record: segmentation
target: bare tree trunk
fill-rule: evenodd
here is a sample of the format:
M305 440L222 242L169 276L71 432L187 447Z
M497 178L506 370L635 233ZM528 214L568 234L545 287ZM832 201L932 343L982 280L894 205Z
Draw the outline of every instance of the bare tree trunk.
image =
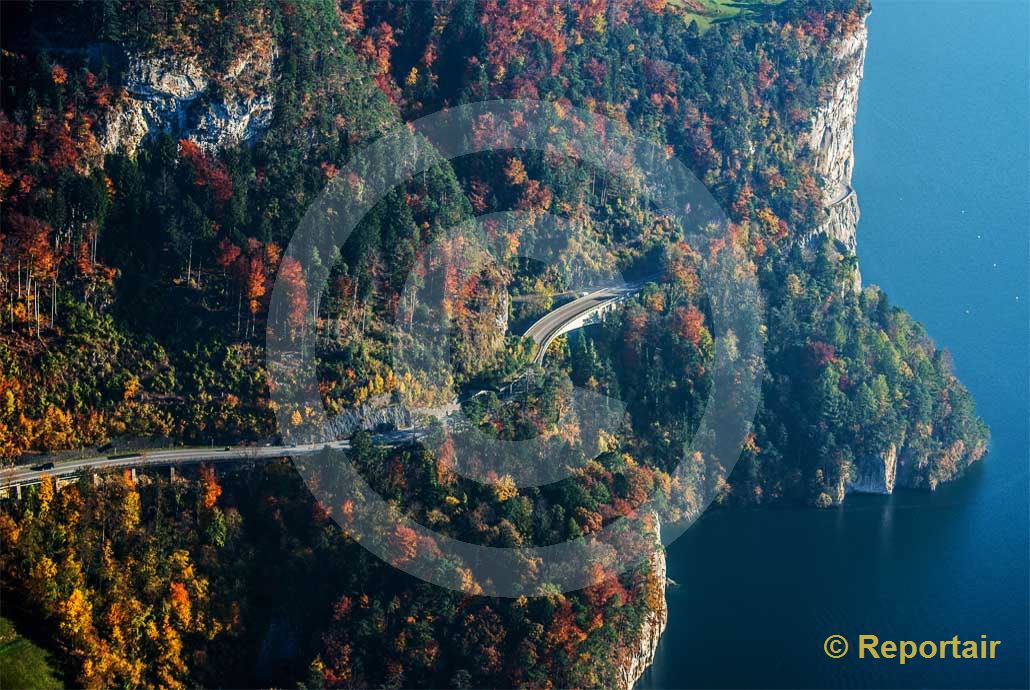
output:
M318 325L317 316L318 311L317 298L312 300L312 328L313 328L315 344L317 345L319 337Z
M350 311L353 319L353 313L357 305L357 299L358 285L357 278L355 278L354 285L353 294L351 303L350 307Z

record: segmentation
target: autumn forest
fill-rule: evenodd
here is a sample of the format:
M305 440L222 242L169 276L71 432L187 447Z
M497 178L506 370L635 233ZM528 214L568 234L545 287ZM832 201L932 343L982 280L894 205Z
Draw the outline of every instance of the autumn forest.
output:
M402 2L185 0L174 2L101 0L83 3L3 2L0 163L0 470L171 447L263 449L303 441L314 410L274 397L265 350L269 325L277 318L304 345L298 356L319 376L314 395L330 418L354 411L461 409L467 422L459 428L435 418L413 422L423 437L395 440L396 424L351 424L336 439L349 442L349 461L392 511L450 538L503 549L583 540L624 517L646 521L654 500L675 520L694 521L702 511L782 504L830 507L893 456L898 485L933 490L982 458L989 435L944 351L876 286L862 286L853 248L825 232L827 182L808 138L816 114L849 67L840 50L863 29L867 0L792 0L746 3L718 17L694 0L587 0L549 4L523 0ZM664 578L650 559L619 573L598 565L586 587L571 592L546 584L519 598L492 597L471 562L442 558L438 569L460 586L439 588L396 568L440 553L441 543L403 526L381 535L395 562L381 561L347 529L361 507L323 474L316 494L287 457L48 477L0 500L0 568L4 619L48 653L53 677L73 687L625 687L643 628L663 605ZM464 104L500 98L548 101L556 133L589 128L580 113L597 113L683 162L726 213L726 225L689 236L674 218L653 208L635 183L554 153L513 148L444 160L389 191L334 250L291 256L289 241L327 185L364 185L347 166L367 145L402 123ZM717 348L728 346L759 384L753 423L734 465L683 454L703 420ZM400 325L434 318L406 287L428 285L433 265L466 265L476 248L441 229L506 211L526 222L485 221L480 228L496 259L487 268L444 275L448 349L410 338ZM557 337L541 360L525 329L605 276L619 274L639 285L601 323ZM535 437L547 444L543 463L566 463L564 480L524 487L502 470L477 483L456 470L483 439L517 442ZM752 273L761 326L753 341L719 338L701 275L733 261ZM577 390L621 401L626 414L587 442L558 422L575 417ZM524 258L555 244L539 218L567 219L551 263ZM423 367L412 372L397 361L398 346ZM489 139L490 122L466 135Z

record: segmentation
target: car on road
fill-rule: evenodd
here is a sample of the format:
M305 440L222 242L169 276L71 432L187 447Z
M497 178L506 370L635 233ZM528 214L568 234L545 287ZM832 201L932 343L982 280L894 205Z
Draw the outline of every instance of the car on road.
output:
M49 470L54 468L54 462L46 462L41 464L30 467L34 471L42 471Z

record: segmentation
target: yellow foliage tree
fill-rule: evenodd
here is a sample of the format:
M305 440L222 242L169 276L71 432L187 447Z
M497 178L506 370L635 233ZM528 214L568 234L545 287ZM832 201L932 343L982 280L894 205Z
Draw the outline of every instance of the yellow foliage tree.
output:
M502 502L506 501L518 495L518 488L512 476L510 475L504 475L493 484L493 489L496 499Z

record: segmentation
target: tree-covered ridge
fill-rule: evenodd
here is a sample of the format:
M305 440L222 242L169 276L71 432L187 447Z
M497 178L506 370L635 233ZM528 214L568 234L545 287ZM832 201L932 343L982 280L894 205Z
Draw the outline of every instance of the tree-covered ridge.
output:
M422 583L391 568L341 533L288 464L278 464L218 476L208 468L169 480L167 475L87 477L58 491L49 479L26 501L0 511L5 599L19 602L8 610L57 642L70 681L78 687L151 686L166 687L288 685L319 687L504 687L612 686L614 668L630 651L620 631L633 629L660 593L643 571L614 580L599 572L596 585L567 596L556 591L534 598L496 599L459 593ZM379 461L415 467L415 458L405 452ZM507 512L528 515L529 508L509 501Z
M458 102L495 96L545 98L598 110L674 147L746 229L745 240L755 253L812 222L818 210L818 184L798 161L793 142L834 67L827 50L833 38L854 30L863 6L777 7L776 22L736 25L699 35L675 7L596 2L559 10L533 4L405 3L222 6L214 2L114 13L115 3L88 3L58 10L9 5L4 120L4 212L10 218L3 254L8 295L7 408L4 455L100 442L111 436L155 433L202 440L268 435L272 420L262 396L241 373L219 382L213 374L235 360L252 372L259 370L263 313L283 245L313 197L360 143L397 120L397 105L407 117ZM275 124L257 146L214 151L158 135L135 156L100 156L97 138L111 112L129 97L118 84L131 57L167 54L224 70L238 53L254 50L276 54ZM388 392L390 372L379 356L348 352L390 310L431 218L468 214L448 169L393 197L366 221L324 295L312 297L344 351L332 367L341 378L343 406ZM614 251L620 265L630 264L668 235L638 201L613 191L615 181L567 166L509 157L486 158L458 172L476 212L509 207L571 214L584 233L571 241L570 257L586 248ZM39 340L53 333L54 371L74 366L60 336L73 331L94 342L113 330L127 344L108 348L100 363L76 363L85 386L60 377L38 377ZM25 29L73 47L53 54L32 44L17 50ZM531 240L513 235L505 241L514 248ZM552 273L542 287L555 288Z
M793 143L834 67L828 45L854 27L864 8L784 5L768 24L744 23L701 35L673 7L594 3L568 8L460 3L370 4L223 7L214 2L147 13L137 7L117 21L108 2L54 10L12 8L7 26L55 36L79 48L53 55L42 50L5 53L5 69L12 77L5 102L4 205L10 220L4 255L10 329L8 398L2 451L9 458L29 448L45 450L101 442L112 435L158 433L204 441L270 434L271 416L259 387L233 362L258 375L264 309L283 247L308 204L359 144L397 119L393 101L407 117L478 97L539 97L599 110L672 147L700 174L740 224L742 240L756 256L812 222L818 210L819 188ZM399 385L374 344L396 306L399 290L421 246L431 237L426 222L504 208L567 214L581 230L562 260L608 252L624 269L676 234L613 179L536 157L496 155L469 162L456 170L474 208L469 210L448 167L392 196L369 217L341 257L318 257L333 272L328 290L296 308L312 307L329 352L331 409L390 393ZM275 124L256 146L213 151L158 135L135 156L108 155L100 168L96 131L126 94L117 87L127 56L169 53L223 68L236 52L258 49L277 53ZM72 331L91 341L114 337L100 361L78 362L60 348ZM512 271L516 289L558 290L563 276ZM54 358L53 371L74 365L80 379L104 378L85 385L57 376L38 377L40 357ZM512 248L533 243L517 228L501 241ZM70 27L94 27L94 42ZM21 380L41 394L27 400ZM38 341L54 341L43 356Z
M886 472L893 475L887 482L931 488L955 477L986 452L987 429L976 415L971 397L955 377L948 354L936 348L923 329L874 286L857 293L845 288L852 267L827 243L814 258L804 259L800 250L767 265L761 276L767 301L766 366L762 400L753 431L732 474L718 479L717 501L748 504L793 499L824 507L841 502L850 486L860 481L860 469L877 468L881 484ZM619 318L608 321L598 339L572 338L568 358L575 381L627 401L637 436L628 445L665 471L674 468L703 411L690 401L707 398L702 370L713 346L706 313L677 297L677 279L669 274L665 284L649 286ZM886 454L898 462L894 472L885 467Z
M226 8L214 3L140 16L142 3L127 3L133 23L112 35L104 28L112 3L90 3L47 10L5 6L5 32L28 26L62 37L73 27L96 27L95 40L123 38L118 49L90 52L89 35L78 32L70 44L78 48L53 55L40 49L4 53L5 92L3 122L4 287L8 298L8 335L2 342L6 399L1 451L8 459L29 448L54 449L100 443L110 436L154 433L185 438L243 438L271 433L255 316L262 311L284 240L327 175L318 163L345 157L349 146L391 119L391 111L347 50L324 45L336 18L330 5L299 5L288 12L243 9L211 38L203 38ZM201 50L206 62L217 63L257 31L290 37L289 51L280 51L276 124L257 150L246 147L216 154L159 134L135 156L100 156L96 137L102 121L129 96L118 87L117 69L134 50ZM309 146L305 132L333 131ZM340 104L335 113L319 106L326 100ZM191 40L165 40L186 31ZM85 353L75 342L97 345ZM367 102L358 97L364 83Z

